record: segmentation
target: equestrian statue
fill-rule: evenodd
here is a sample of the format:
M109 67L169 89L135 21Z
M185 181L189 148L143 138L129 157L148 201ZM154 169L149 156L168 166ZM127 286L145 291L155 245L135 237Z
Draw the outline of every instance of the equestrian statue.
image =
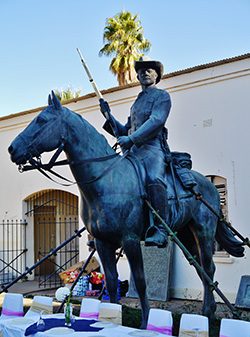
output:
M116 251L119 247L123 248L128 260L134 285L139 297L142 313L142 328L146 329L149 310L140 241L144 241L147 246L157 245L160 249L168 244L168 237L166 229L156 216L153 222L145 200L149 201L153 207L173 231L178 233L178 237L189 251L196 256L199 263L212 280L215 270L213 261L214 242L215 238L227 252L236 257L243 256L244 248L224 223L202 203L197 200L191 189L198 191L217 213L222 216L219 195L214 185L206 178L198 172L191 170L190 154L170 152L167 142L167 130L165 126L171 107L171 101L168 93L155 87L163 75L163 64L143 56L134 64L142 90L132 106L130 115L126 124L122 125L110 114L104 125L105 130L114 135L114 126L118 134L118 141L125 153L120 155L109 145L105 137L101 134L89 123L78 114L63 106L53 92L49 97L49 104L14 140L9 148L11 160L22 168L28 162L41 170L41 162L39 158L42 153L60 149L64 151L81 196L81 217L88 231L92 236L104 270L106 286L111 302L117 303L118 274L116 264ZM198 272L204 287L203 314L211 318L216 310L216 305L211 287ZM101 110L104 115L109 107L107 102L101 101Z

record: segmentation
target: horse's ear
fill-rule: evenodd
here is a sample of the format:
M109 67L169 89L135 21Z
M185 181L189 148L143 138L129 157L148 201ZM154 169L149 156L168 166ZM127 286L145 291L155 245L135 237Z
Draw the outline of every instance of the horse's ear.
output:
M50 94L49 93L48 100L48 105L52 105L53 104L52 99Z
M59 110L62 108L61 102L60 101L56 95L55 94L53 90L52 91L53 103L56 109Z

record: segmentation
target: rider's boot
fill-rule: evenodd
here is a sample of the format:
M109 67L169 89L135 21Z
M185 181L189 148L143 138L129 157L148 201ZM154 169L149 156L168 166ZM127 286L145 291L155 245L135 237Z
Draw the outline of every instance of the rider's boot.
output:
M166 188L161 185L157 184L155 185L150 185L148 189L149 195L153 208L157 211L161 218L165 221L168 219L168 203L167 192ZM158 218L154 218L154 225L150 227L146 234L145 242L145 246L158 246L158 248L163 248L167 246L168 240L168 233L164 224L162 224Z

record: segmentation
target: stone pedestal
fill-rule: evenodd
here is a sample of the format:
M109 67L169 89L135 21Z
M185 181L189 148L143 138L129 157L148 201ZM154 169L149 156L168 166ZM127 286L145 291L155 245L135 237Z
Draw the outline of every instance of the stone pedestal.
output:
M241 279L237 295L236 301L235 303L236 307L250 309L250 275L245 275L241 277Z
M149 299L156 300L166 301L169 299L170 277L170 270L172 255L172 248L173 244L171 240L166 248L149 247L145 247L144 242L141 243L142 255L143 255L144 269L147 288L147 294ZM129 297L138 297L137 293L134 286L132 278L130 279L129 288L127 295Z

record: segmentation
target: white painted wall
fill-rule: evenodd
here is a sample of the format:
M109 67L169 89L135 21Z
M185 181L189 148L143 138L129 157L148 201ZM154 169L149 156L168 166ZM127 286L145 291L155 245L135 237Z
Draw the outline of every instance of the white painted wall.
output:
M249 135L248 131L250 102L249 90L250 86L250 58L233 62L172 76L167 76L159 83L158 87L165 89L170 93L172 101L171 113L166 125L169 130L169 144L172 151L186 151L192 154L193 168L205 175L218 175L227 178L229 218L232 224L245 236L250 237L250 227L248 223L250 209L248 205L250 200L250 182L248 177L250 162L248 154ZM33 112L7 119L0 119L0 139L1 145L0 152L2 165L1 170L1 191L0 218L4 219L17 218L24 218L24 213L22 209L22 201L29 195L40 190L59 187L34 171L21 174L17 171L17 167L10 161L7 149L10 143L37 114ZM203 288L193 267L189 266L178 247L175 246L172 275L172 296L180 298L201 298ZM247 248L245 257L240 259L232 258L215 258L216 264L216 271L215 280L219 281L220 288L231 301L235 300L241 276L246 274L250 275L249 250ZM126 122L130 107L140 90L140 85L114 91L105 94L105 99L109 102L113 115L122 122ZM97 98L91 96L66 105L67 107L81 114L101 132L104 119L100 113ZM129 279L129 271L126 259L122 258L119 264L119 276L121 280ZM89 253L86 244L86 235L82 239L80 258L85 259ZM71 179L71 174L68 168L64 167L58 170ZM74 186L64 189L78 195L78 189ZM32 251L33 233L31 224L30 228L30 251ZM105 135L112 145L115 141L111 136ZM45 162L47 156L43 156Z
M172 150L186 151L192 154L193 168L205 175L212 174L222 176L227 179L229 220L244 236L250 236L249 217L249 193L250 189L249 180L249 163L248 150L249 138L248 127L250 119L249 115L250 99L249 95L250 75L250 64L249 60L242 61L211 68L172 78L164 84L171 94L173 105L171 115L168 122L169 134L169 143ZM223 263L217 258L215 279L219 281L221 290L226 294L231 301L235 300L241 275L250 274L249 249L246 248L246 257L241 259L231 258L229 263ZM175 251L174 264L178 265L173 275L174 294L186 294L187 287L192 297L200 296L198 289L200 288L198 279L179 251ZM204 121L211 120L211 127L204 127Z

